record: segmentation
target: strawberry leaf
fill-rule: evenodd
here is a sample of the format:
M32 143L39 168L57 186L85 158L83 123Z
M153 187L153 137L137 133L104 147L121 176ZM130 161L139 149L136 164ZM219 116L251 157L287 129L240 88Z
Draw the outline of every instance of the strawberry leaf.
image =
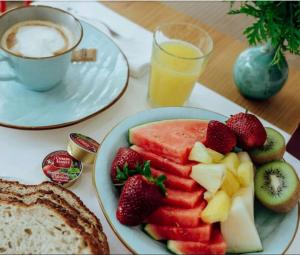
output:
M124 173L127 178L129 174L129 172L128 166L127 162L124 164L123 170L123 174Z
M130 170L129 168L128 173L128 177L131 176L135 175L136 173L137 175L137 171L135 170Z
M161 190L164 195L166 194L166 189L164 183L165 179L166 181L166 177L165 175L161 175L155 179L155 184L159 186Z
M144 166L142 170L142 175L143 175L148 178L152 177L151 176L150 163L150 161L146 161L144 164Z
M140 174L144 176L151 182L157 185L161 190L164 195L165 195L166 191L164 184L165 179L166 181L166 177L165 175L161 175L157 178L153 177L151 172L150 161L145 161L144 164L137 164L135 169L130 169L129 170L127 162L124 166L122 170L118 167L117 168L117 173L116 178L119 182L118 186L123 185L129 177L138 174Z
M136 167L137 168L133 171L136 171L136 173L142 174L143 170L143 168L141 164L137 164Z
M147 179L151 178L150 161L147 161L143 164L137 164L135 168L136 169L129 169L128 165L129 164L125 163L122 170L118 167L117 168L117 173L116 178L120 184L124 184L125 181L131 176L138 174L144 175Z
M128 176L126 176L125 172L121 171L119 167L117 167L117 172L116 179L121 183L125 182L127 180Z

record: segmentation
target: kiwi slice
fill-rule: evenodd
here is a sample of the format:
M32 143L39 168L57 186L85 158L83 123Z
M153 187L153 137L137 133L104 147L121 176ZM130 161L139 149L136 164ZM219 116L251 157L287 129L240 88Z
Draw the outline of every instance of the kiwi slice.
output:
M266 127L267 138L265 143L262 147L249 151L250 156L255 163L258 164L262 164L270 162L275 160L279 160L282 159L283 155L285 152L285 140L283 136L277 131L272 128Z
M258 168L255 177L255 194L257 198L263 205L272 210L276 212L287 212L291 210L297 203L300 197L300 183L297 175L293 167L289 164L283 161L275 161L263 165Z

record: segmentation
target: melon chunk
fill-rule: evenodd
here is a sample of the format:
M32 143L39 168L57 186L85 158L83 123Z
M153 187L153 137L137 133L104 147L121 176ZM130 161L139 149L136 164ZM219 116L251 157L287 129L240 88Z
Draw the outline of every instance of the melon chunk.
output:
M164 171L159 170L152 168L151 167L151 172L154 177L157 177L161 175L165 175L166 177L166 179L164 183L167 188L169 188L186 191L192 191L201 190L202 188L197 182L190 178L184 178L180 177L167 173Z
M205 201L201 205L192 209L177 208L168 206L162 206L157 209L147 220L146 222L148 223L160 225L174 226L187 227L195 227L199 226L200 222L200 218L199 216L202 211L206 205Z
M148 160L151 162L151 166L155 168L164 170L169 173L183 177L188 177L194 164L189 164L185 165L179 164L162 157L151 152L147 151L139 146L134 145L129 148L139 153L143 159L144 160Z
M185 241L206 242L210 240L211 234L212 225L208 224L203 224L197 227L193 228L188 228L169 226L164 226L149 224L147 224L144 229L153 239L158 240L176 240Z
M205 141L208 121L192 119L175 119L173 120L166 120L153 122L138 126L129 129L129 141L130 143L141 147L148 151L149 151L178 163L183 164L188 163L188 156L192 148L197 141L201 142Z
M202 163L211 163L213 162L213 158L210 155L208 151L205 146L201 143L200 142L196 142L191 151L189 155L189 160L190 160Z
M245 188L241 188L238 192L236 192L234 196L236 197L238 196L242 198L247 209L252 220L254 221L254 192L253 187L249 186Z
M212 193L215 193L221 186L224 180L225 175L226 167L224 164L199 164L192 167L191 178L193 179L206 189L208 191Z
M209 148L207 148L207 150L209 154L213 160L214 163L219 163L224 157L224 155L216 151Z
M232 205L227 220L221 223L221 231L228 247L226 252L235 253L257 252L263 250L260 238L257 231L255 224L248 210L242 197L238 196L233 198Z
M166 193L166 197L164 200L164 204L166 205L183 208L194 208L195 206L200 204L203 199L203 197L204 189L200 189L199 191L189 192L171 189L168 188Z

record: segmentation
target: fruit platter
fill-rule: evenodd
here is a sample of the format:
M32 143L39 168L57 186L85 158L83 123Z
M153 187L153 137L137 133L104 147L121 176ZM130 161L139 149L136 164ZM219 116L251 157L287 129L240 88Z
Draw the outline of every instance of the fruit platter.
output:
M121 122L106 136L97 155L94 174L94 180L101 207L111 227L120 240L132 253L139 254L213 254L247 253L252 254L283 254L293 241L299 225L299 207L300 183L294 167L284 160L285 142L281 133L270 127L264 127L257 117L249 113L235 113L228 117L203 109L193 108L172 107L154 109L139 113Z

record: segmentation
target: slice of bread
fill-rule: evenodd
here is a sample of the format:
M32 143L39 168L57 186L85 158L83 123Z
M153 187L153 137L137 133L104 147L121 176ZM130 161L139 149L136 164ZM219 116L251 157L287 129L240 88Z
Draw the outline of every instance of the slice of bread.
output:
M97 234L93 233L94 237L98 242L100 246L101 250L100 254L109 254L109 249L107 239L105 235L102 230L102 227L98 219L83 203L74 193L60 186L50 182L44 182L38 185L25 185L18 182L13 181L9 181L0 179L0 193L12 193L20 198L21 197L38 192L38 194L35 194L35 198L26 198L27 200L34 199L43 195L44 194L51 192L51 200L53 202L60 205L68 210L72 210L72 214L77 217L80 215L82 221L88 224L92 225L93 231L96 229Z
M54 204L63 208L71 215L75 217L76 221L84 230L87 234L91 235L99 249L99 250L103 250L102 239L103 233L97 229L78 213L79 212L72 207L63 199L59 196L55 194L51 191L48 192L44 191L36 191L38 192L31 193L24 195L23 196L17 193L10 192L2 193L0 191L0 200L13 201L18 200L26 204L27 205L34 203L39 199L45 199L50 201L54 203Z
M86 234L82 227L77 224L75 218L60 207L47 200L39 199L34 203L27 205L22 202L15 199L15 201L0 200L0 216L1 220L0 237L0 253L7 254L99 254L99 250L90 236Z
M70 205L78 210L82 214L94 225L102 231L102 227L98 219L83 203L78 196L77 196L72 192L62 187L51 182L47 182L47 181L37 185L25 185L15 181L9 181L0 179L0 192L4 191L5 192L14 192L23 195L27 194L32 193L39 190L47 191L51 191L56 194L65 199Z

